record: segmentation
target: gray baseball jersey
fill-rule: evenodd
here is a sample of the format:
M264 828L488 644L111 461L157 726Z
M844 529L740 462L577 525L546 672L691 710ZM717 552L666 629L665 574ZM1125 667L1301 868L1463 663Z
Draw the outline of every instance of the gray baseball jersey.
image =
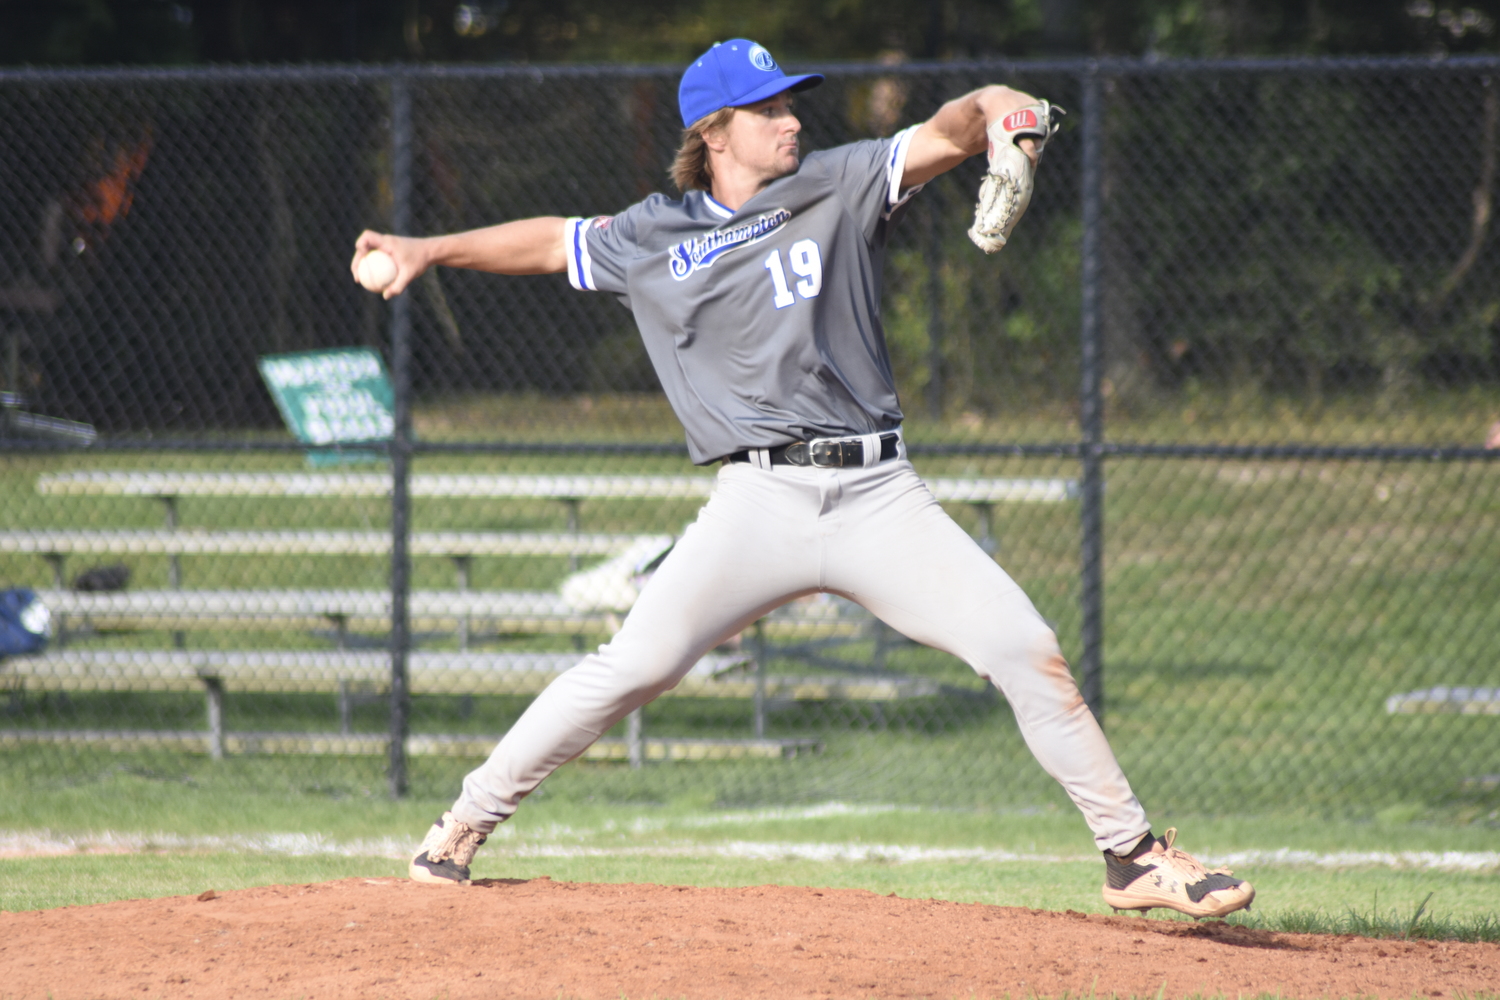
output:
M896 429L902 418L880 319L883 251L897 212L918 189L899 190L914 126L889 139L862 141L807 155L796 172L773 182L734 212L701 191L689 191L680 202L656 194L614 216L567 219L568 277L574 288L614 293L633 313L654 368L685 431L691 460L702 465L741 449L770 447L816 437L865 435Z

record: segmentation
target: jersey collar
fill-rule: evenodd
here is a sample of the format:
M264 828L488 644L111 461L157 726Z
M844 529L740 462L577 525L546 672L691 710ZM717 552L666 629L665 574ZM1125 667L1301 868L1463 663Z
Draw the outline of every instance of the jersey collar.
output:
M720 203L705 191L703 194L704 200L710 210L719 215L724 219L728 219L734 216L734 211Z

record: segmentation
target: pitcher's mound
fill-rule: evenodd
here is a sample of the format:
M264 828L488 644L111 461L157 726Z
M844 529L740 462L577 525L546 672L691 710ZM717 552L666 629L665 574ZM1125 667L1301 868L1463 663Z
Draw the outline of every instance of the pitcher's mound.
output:
M766 886L734 889L558 883L547 880L484 880L468 888L427 886L394 879L357 879L0 915L0 997L13 998L219 997L256 998L553 998L739 1000L844 997L978 998L1070 995L1164 997L1272 994L1287 998L1453 996L1491 990L1500 982L1500 945L1385 941L1253 931L1217 923L1196 924L885 897L864 891Z

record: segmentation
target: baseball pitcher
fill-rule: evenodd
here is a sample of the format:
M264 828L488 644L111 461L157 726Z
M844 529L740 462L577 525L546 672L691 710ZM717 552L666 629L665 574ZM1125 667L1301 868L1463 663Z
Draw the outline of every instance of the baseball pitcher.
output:
M969 237L987 253L1001 249L1029 203L1036 166L1057 125L1058 108L1007 87L988 86L944 104L931 119L885 139L861 141L801 157L793 95L821 84L821 75L786 75L762 45L739 38L716 45L687 66L678 93L684 136L671 171L682 198L653 195L613 216L529 219L423 240L365 231L357 240L352 271L376 248L394 258L398 273L383 295L396 296L429 267L443 265L513 275L563 272L580 292L610 294L629 307L696 463L719 465L716 490L638 598L618 634L541 692L430 830L409 867L413 880L464 885L477 848L550 773L576 757L627 714L674 686L702 655L792 598L828 591L858 603L908 637L960 657L1004 694L1031 751L1079 807L1105 860L1104 901L1118 909L1171 908L1197 917L1220 916L1250 905L1253 887L1223 871L1210 871L1173 844L1175 830L1158 839L1063 659L1056 636L1015 581L942 511L906 458L898 398L879 316L884 251L904 207L928 181L982 151L989 161Z

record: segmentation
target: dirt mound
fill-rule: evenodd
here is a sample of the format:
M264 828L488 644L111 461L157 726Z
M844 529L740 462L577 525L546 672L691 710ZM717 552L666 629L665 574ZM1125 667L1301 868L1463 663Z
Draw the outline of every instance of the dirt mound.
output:
M352 879L326 883L19 913L0 913L0 994L7 998L215 997L402 998L651 998L996 997L1065 994L1165 996L1272 993L1288 998L1453 996L1494 989L1500 981L1500 945L1384 941L1271 933L1215 924L1193 924L886 897L863 891L766 886L734 889L486 880L470 888L430 887L393 879Z

